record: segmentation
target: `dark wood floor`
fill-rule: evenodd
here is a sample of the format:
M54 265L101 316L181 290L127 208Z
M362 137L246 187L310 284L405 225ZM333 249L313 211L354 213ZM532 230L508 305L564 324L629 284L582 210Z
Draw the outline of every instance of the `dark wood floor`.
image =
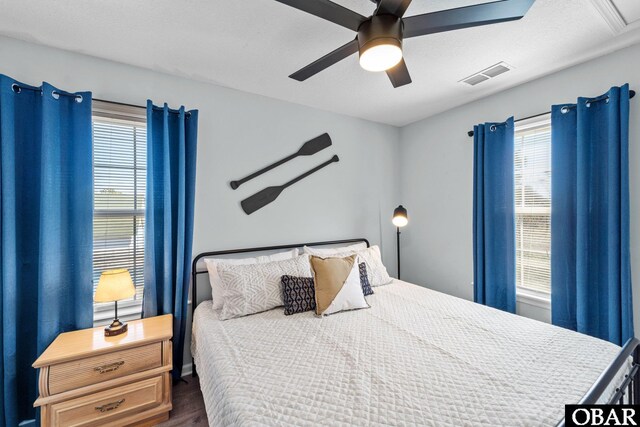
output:
M174 384L173 389L173 409L170 414L170 419L165 422L158 425L164 427L191 426L204 427L208 425L203 398L200 389L198 378L188 376L183 378L188 382L179 381Z

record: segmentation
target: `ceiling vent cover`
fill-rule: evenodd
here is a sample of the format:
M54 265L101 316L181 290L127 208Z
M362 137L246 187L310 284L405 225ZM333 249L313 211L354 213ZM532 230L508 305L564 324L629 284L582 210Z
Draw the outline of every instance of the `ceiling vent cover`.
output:
M474 86L511 70L513 67L504 62L500 62L488 68L463 79L459 81L459 82Z

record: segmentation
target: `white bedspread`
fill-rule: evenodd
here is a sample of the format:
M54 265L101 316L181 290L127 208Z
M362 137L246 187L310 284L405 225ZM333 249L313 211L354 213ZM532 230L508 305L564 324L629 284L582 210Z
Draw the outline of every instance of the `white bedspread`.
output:
M516 316L403 282L396 281L390 285L374 288L376 294L367 298L372 308L319 318L310 312L285 317L281 308L242 318L220 321L210 302L201 303L195 313L192 346L210 425L217 426L263 425L286 426L325 425L329 426L410 425L459 426L471 425L492 426L500 425L519 426L555 425L564 416L564 403L577 403L619 351L619 347L604 341L522 317Z

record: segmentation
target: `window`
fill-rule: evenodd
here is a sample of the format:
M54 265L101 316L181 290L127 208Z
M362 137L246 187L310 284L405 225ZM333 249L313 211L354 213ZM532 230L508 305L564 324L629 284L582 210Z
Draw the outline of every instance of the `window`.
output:
M551 285L550 257L551 241L551 131L550 117L546 117L519 123L515 131L515 193L516 235L516 281L518 294L527 297L549 300Z
M136 288L136 294L132 299L119 302L119 318L128 320L140 317L144 279L144 230L146 175L146 111L142 108L132 107L98 101L93 101L93 156L94 168L93 275L94 293L102 271L119 268L128 268ZM114 303L94 303L94 325L109 323L113 319Z

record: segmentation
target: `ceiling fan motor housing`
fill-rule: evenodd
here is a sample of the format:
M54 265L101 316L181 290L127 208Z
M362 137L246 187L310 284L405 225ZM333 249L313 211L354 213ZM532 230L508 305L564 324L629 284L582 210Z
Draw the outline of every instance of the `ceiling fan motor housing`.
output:
M358 30L358 43L360 55L367 50L378 45L395 45L402 50L403 28L402 19L392 15L377 15L370 18L370 19L362 23Z

